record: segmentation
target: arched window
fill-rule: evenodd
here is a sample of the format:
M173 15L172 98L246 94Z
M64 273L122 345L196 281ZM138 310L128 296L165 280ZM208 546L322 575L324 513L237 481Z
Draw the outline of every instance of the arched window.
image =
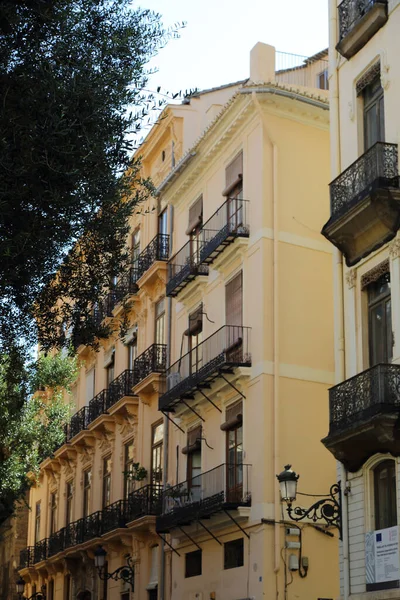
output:
M383 529L397 525L396 489L395 461L389 459L381 462L376 466L373 473L374 483L375 530Z

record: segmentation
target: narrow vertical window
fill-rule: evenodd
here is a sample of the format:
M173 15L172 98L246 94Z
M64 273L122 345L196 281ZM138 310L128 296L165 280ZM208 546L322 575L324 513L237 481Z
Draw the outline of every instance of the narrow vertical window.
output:
M231 502L240 502L243 495L243 441L242 402L240 401L227 409L226 414L226 422L220 427L226 431L226 435L227 491L227 496Z
M102 504L103 508L108 506L111 502L111 456L110 456L103 459L103 500Z
M160 422L153 425L152 429L151 468L151 483L158 484L162 482L163 456L163 422Z
M195 373L202 367L203 349L202 343L203 313L203 305L201 304L194 312L189 315L188 328L185 332L185 334L188 338L189 365L190 373Z
M39 541L40 541L40 535L41 515L41 503L40 501L36 503L35 512L35 543Z
M242 317L243 313L242 300L242 272L239 272L225 287L225 295L226 317L226 324L233 326L242 326Z
M69 481L66 485L66 526L68 526L73 520L72 516L73 506L73 483Z
M134 451L134 443L135 442L131 441L125 444L124 451L124 458L125 456L124 465L124 497L128 498L129 494L134 490L134 481L132 478L133 473Z
M90 401L95 395L95 368L91 368L86 374L86 403L87 405Z
M391 362L393 353L393 340L391 310L391 295L390 274L386 273L368 286L369 337L370 367L380 363L387 363Z
M155 304L155 344L165 344L165 300L164 298Z
M127 347L128 351L128 369L133 371L134 367L134 363L137 357L137 340L136 335L128 345Z
M198 265L201 261L200 258L201 242L203 218L203 198L202 194L189 209L189 214L188 227L185 233L190 236L190 260L194 265Z
M366 151L377 142L385 142L385 136L384 103L384 92L381 83L380 75L378 75L372 82L363 89L364 115L364 141L365 151Z
M50 535L52 535L56 530L57 529L56 524L56 520L57 502L56 493L51 493L50 498Z
M188 433L187 446L181 451L187 455L187 471L188 491L190 491L191 495L194 500L200 500L201 496L201 465L202 461L201 442L201 425Z
M90 514L91 500L91 488L92 474L91 470L86 470L84 473L84 483L83 506L83 516L85 517Z
M136 262L139 256L140 252L140 229L138 229L133 233L132 238L132 248L131 253L132 259L132 263Z
M167 233L167 210L165 209L159 214L158 221L158 233L164 235L168 234Z
M375 526L376 530L388 528L397 525L396 490L395 460L385 460L378 464L373 473L374 481Z

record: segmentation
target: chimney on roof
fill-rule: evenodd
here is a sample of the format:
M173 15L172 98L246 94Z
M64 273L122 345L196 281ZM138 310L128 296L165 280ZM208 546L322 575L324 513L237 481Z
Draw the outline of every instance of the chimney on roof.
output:
M275 49L274 47L264 43L258 42L252 49L250 52L250 80L253 82L264 82L273 81L275 78Z

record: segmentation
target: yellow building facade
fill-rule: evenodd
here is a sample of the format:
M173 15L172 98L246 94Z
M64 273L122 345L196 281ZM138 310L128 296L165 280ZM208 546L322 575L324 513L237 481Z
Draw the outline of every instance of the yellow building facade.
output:
M338 468L343 490L343 542L340 548L341 595L345 598L400 598L400 579L398 529L400 509L398 419L400 398L399 394L400 326L398 306L400 289L399 220L400 193L398 164L400 75L398 63L399 48L400 4L399 0L361 2L357 0L329 1L330 16L331 169L330 197L332 212L322 231L334 246L335 361L336 369L335 386L329 391L330 423L322 442L338 461Z
M128 300L128 330L124 339L109 338L96 353L85 347L78 348L82 366L73 393L76 410L67 429L65 443L41 465L40 476L31 490L28 547L21 552L20 569L29 596L46 586L47 600L97 599L126 600L233 600L268 597L331 598L338 596L337 533L306 522L292 527L280 500L276 476L288 462L301 474L298 490L308 494L326 493L335 479L335 460L319 443L329 424L324 397L334 380L333 335L332 246L318 234L329 213L326 183L329 177L329 111L325 53L279 69L275 48L258 43L250 53L250 79L194 94L180 105L169 106L142 146L143 174L153 177L158 194L132 216L130 240L132 267L110 292L98 318L117 319ZM106 553L107 570L99 575L94 562L99 544Z

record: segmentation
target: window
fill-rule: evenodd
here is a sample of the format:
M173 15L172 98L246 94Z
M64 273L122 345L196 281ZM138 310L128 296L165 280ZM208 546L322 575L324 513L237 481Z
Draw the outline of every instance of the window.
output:
M157 599L158 576L159 558L159 546L157 545L150 549L151 554L150 569L150 575L148 584L146 589L148 590L149 594L148 598L150 600L153 598ZM155 593L155 595L152 595L151 592Z
M228 569L240 567L244 565L244 542L243 537L235 540L228 542L224 544L224 569Z
M190 491L193 499L200 500L201 492L201 461L202 457L201 450L201 426L200 426L188 432L187 445L182 451L187 455L187 469L188 491Z
M48 591L46 595L47 600L54 600L54 581L55 580L51 579L48 584Z
M368 286L368 304L369 326L369 349L370 367L377 364L391 362L393 350L393 341L391 311L391 297L390 274L385 272L379 279Z
M317 87L320 89L324 90L328 90L329 89L328 70L329 69L326 69L317 75Z
M73 504L73 483L69 481L66 485L66 526L70 524L73 520L72 516Z
M134 337L127 347L128 351L128 369L133 371L134 367L134 362L137 357L137 339L138 338Z
M35 543L39 541L40 541L40 531L41 511L41 505L40 501L36 503L35 514Z
M372 82L363 89L364 115L364 150L366 151L377 142L385 142L384 105L384 92L381 84L380 73Z
M67 574L64 578L64 600L72 600L72 592L71 579L71 575Z
M228 197L230 199L242 199L243 187L243 154L241 151L234 159L226 168L225 173L226 186L221 195Z
M240 502L243 495L243 443L242 411L242 402L240 401L227 410L226 421L226 447L227 479L227 495L230 502Z
M114 379L115 377L114 358L111 363L106 367L106 387L110 387L109 386Z
M373 471L374 491L375 525L376 530L383 529L397 525L396 492L395 460L390 460L381 461Z
M83 506L83 516L85 517L90 514L91 498L91 486L92 474L91 470L84 471L84 483Z
M203 306L201 303L200 305L194 312L189 315L188 324L188 329L184 332L188 337L188 352L190 352L189 359L189 363L190 373L194 373L198 371L202 364L202 358L203 346L201 345L202 339L202 328Z
M167 211L165 208L160 214L158 218L158 233L161 234L166 235L167 233Z
M108 506L111 502L111 455L103 459L103 500L102 504L103 508Z
M197 551L190 552L185 554L185 578L187 578L202 575L202 550L195 550Z
M87 405L90 401L95 395L95 368L91 368L86 374L86 403Z
M163 455L163 422L158 423L153 425L152 428L151 468L151 483L162 483Z
M50 496L50 535L54 533L55 533L56 529L57 529L56 524L56 516L57 504L56 493L51 493Z
M192 263L196 265L200 263L201 235L202 235L201 231L203 220L203 198L202 194L189 209L188 227L185 233L190 236L190 259Z
M132 260L133 264L138 258L140 253L140 229L138 229L133 233L132 238Z
M227 325L242 326L242 272L241 272L233 278L225 287L226 322Z
M130 492L134 491L134 481L132 478L132 467L134 460L134 443L135 442L131 441L125 444L124 451L124 497L127 498Z
M155 344L165 344L165 300L164 298L155 304Z

